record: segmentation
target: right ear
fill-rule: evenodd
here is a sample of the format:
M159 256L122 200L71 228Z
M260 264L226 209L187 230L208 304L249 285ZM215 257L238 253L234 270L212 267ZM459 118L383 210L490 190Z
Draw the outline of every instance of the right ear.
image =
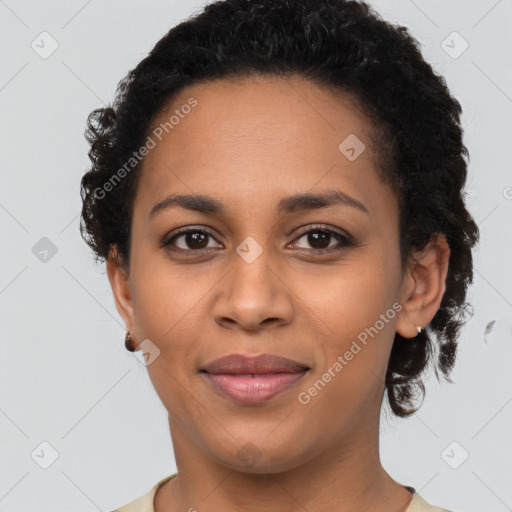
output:
M129 271L122 258L119 254L116 246L110 250L106 263L107 274L112 289L117 310L123 319L125 323L127 331L134 331L135 325L134 311L130 278Z

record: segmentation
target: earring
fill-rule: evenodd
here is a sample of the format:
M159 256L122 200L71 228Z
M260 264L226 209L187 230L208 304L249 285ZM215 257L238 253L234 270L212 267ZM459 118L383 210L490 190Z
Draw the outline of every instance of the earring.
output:
M125 340L125 347L128 351L133 352L136 350L131 346L131 342L133 338L131 330L126 333Z
M418 326L417 325L417 330L418 334L421 333L422 329L422 327Z

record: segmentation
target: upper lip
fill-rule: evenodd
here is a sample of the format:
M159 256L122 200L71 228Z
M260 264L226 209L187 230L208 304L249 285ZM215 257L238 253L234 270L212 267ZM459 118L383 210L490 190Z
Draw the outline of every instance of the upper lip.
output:
M256 374L279 373L295 373L302 372L309 369L307 366L296 361L275 355L265 354L254 356L239 354L233 354L214 360L202 368L201 371L214 374Z

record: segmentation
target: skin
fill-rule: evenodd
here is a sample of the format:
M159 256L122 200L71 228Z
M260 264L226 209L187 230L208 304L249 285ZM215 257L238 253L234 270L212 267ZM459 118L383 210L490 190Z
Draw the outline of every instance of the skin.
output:
M379 420L386 368L395 332L410 339L436 315L445 289L449 248L443 235L436 238L404 268L400 266L397 199L391 187L380 180L375 166L378 159L369 139L371 125L350 96L338 94L299 77L275 78L255 76L241 80L217 80L184 89L159 115L155 127L193 96L199 102L145 158L134 206L130 267L125 266L114 249L106 265L118 310L137 343L149 338L161 353L147 368L154 387L167 411L179 475L159 488L154 499L155 512L196 511L362 511L398 512L405 509L412 495L385 471L379 457ZM280 355L307 365L311 369L297 385L260 405L240 405L217 393L198 370L200 366L231 353ZM395 303L401 304L401 309L307 405L298 401L298 394L309 389L347 351L360 333L374 324ZM278 200L295 193L320 192L336 189L364 203L368 214L344 204L280 215L276 211ZM222 215L202 213L174 206L150 218L150 209L169 194L204 194L223 202L227 211ZM303 233L317 225L340 231L353 237L357 245L344 247L334 235L322 246ZM181 236L165 248L159 244L185 225L213 233L202 243ZM367 148L352 162L337 147L350 134L356 134ZM249 264L235 250L250 235L263 249L257 260ZM236 454L250 443L259 458L252 467ZM310 252L326 246L340 249L323 255ZM211 252L201 255L196 250L207 245Z

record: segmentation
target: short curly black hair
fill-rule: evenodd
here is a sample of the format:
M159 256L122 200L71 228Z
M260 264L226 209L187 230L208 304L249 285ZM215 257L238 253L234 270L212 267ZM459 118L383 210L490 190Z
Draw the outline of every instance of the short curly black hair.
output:
M124 265L129 266L133 204L141 166L139 161L120 183L110 189L106 201L98 192L143 144L156 117L178 92L191 85L216 79L264 75L283 77L297 74L325 87L350 95L371 119L381 176L392 188L398 200L400 215L400 252L403 266L414 249L421 250L438 233L444 234L451 250L445 291L440 307L428 327L413 339L405 339L396 332L385 379L388 400L394 415L405 417L418 410L417 399L425 396L423 377L432 359L436 357L435 374L440 370L447 381L455 361L459 332L471 307L466 301L467 286L473 282L472 248L479 240L478 228L465 206L463 189L467 176L468 151L463 142L460 121L461 105L451 94L443 77L438 75L423 58L418 44L405 27L387 22L365 2L346 0L221 0L209 4L203 10L171 29L139 64L119 83L114 102L109 106L94 110L88 117L86 136L89 143L92 166L81 180L82 213L80 234L96 254L96 261L106 260L114 246Z

